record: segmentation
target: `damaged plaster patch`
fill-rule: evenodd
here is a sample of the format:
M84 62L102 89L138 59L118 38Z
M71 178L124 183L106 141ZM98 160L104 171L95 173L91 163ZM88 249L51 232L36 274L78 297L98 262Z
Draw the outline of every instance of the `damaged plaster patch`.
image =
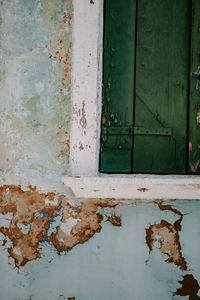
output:
M189 300L196 300L200 299L199 295L198 297L198 292L200 288L200 287L197 280L194 278L192 274L188 274L184 276L183 275L183 280L178 282L181 284L181 287L176 290L177 291L172 294L174 295L185 296L189 296Z
M0 213L0 228L1 226L8 227L10 226L10 223L13 217L13 214L12 213L8 213L4 215Z
M108 221L114 226L116 226L121 227L122 225L121 217L120 216L112 215L113 216L109 216L107 217L107 221Z
M179 211L170 205L163 205L161 200L156 200L156 204L158 205L161 210L167 210L171 211L180 216L180 218L172 224L165 220L161 220L160 224L154 224L150 226L150 227L146 229L146 242L149 249L149 253L151 253L155 247L159 249L162 253L168 256L166 262L170 263L174 263L178 266L183 270L187 270L187 263L182 255L181 246L179 238L179 232L181 229L181 223L183 218L183 214Z
M54 245L58 252L67 250L73 247L78 244L82 244L90 239L95 233L100 232L102 228L100 224L103 219L103 215L97 211L100 206L101 208L108 207L114 207L119 203L116 201L92 200L89 200L84 202L81 202L79 206L75 207L71 206L69 203L65 203L63 211L63 216L62 221L65 225L70 219L70 224L69 228L66 233L66 228L64 225L64 232L62 229L62 225L57 230L56 234L52 234L49 240ZM72 218L74 220L72 223Z
M0 231L5 237L11 239L12 245L7 250L10 256L14 259L16 267L24 266L28 262L37 259L41 257L40 248L39 246L41 242L51 242L59 253L72 248L78 244L82 244L89 240L95 233L100 232L102 228L100 224L103 219L103 215L98 212L98 208L115 207L120 202L116 201L94 200L89 200L82 202L77 206L73 206L67 198L63 195L52 193L39 193L35 187L29 186L28 190L24 190L19 186L11 186L5 185L0 188L0 213L4 216L12 216L7 225L1 224Z
M17 223L18 228L19 228L24 235L28 234L30 232L31 228L31 224L26 224L26 225L22 223L18 222L20 223Z
M61 224L60 228L66 235L70 235L72 228L79 222L77 221L82 221L79 219L75 219L71 217L65 221L67 222Z
M163 201L157 199L155 202L162 211L170 211L180 216L178 220L176 220L173 225L165 220L161 220L160 224L155 224L150 226L146 231L146 242L149 249L150 254L154 247L160 250L164 254L168 256L167 262L176 264L181 270L185 271L188 269L186 261L182 255L181 246L179 238L179 232L182 228L181 224L183 219L183 215L180 211L168 204L163 206ZM196 300L200 299L198 292L200 288L199 284L192 274L187 274L183 276L183 280L178 282L181 284L181 287L176 290L172 295L185 296L189 296L189 300Z

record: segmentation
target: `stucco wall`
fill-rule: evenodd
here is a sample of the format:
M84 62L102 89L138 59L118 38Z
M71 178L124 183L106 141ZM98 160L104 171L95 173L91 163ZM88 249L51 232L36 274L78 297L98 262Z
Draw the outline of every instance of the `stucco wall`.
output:
M69 154L69 128L71 69L71 53L72 5L71 1L31 0L11 0L9 1L1 1L1 83L1 104L0 111L1 115L0 132L1 145L0 152L1 162L0 160L1 183L13 183L37 185L43 186L47 181L51 185L59 182L61 174L67 170Z
M150 299L154 300L181 299L199 299L200 266L198 262L200 243L200 233L199 218L200 206L198 200L161 201L157 200L149 201L101 199L78 199L65 187L61 184L61 175L69 173L69 161L71 105L71 88L73 9L71 0L2 0L1 5L1 95L0 118L0 185L0 300L51 300L62 299L91 300L132 299L137 300ZM92 7L95 3L88 0Z

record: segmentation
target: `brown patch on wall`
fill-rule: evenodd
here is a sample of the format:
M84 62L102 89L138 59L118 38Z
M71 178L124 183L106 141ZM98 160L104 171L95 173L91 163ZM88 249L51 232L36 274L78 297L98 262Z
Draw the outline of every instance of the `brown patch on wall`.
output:
M145 192L149 190L146 188L138 188L137 190L141 192Z
M109 216L107 217L107 221L108 221L114 226L118 226L118 227L122 226L122 224L121 217L114 215L113 216Z
M180 216L180 218L172 224L165 220L161 220L160 224L154 224L149 227L146 231L146 242L149 249L149 253L152 253L153 247L157 245L157 248L164 254L168 256L166 262L170 263L174 263L178 266L183 270L187 270L187 263L182 255L181 246L179 238L179 232L181 229L181 223L183 218L183 214L179 211L170 205L163 205L161 200L155 200L156 204L158 205L161 210L167 210L171 211Z
M68 297L68 300L76 300L75 297Z
M169 204L165 205L161 204L164 202L162 200L158 199L156 199L155 202L157 204L161 211L162 210L166 210L171 211L176 214L182 217L183 217L183 214L178 210L174 208L170 205Z
M117 201L112 201L108 202L101 200L90 200L81 203L78 207L74 208L67 202L64 208L62 221L65 225L69 219L73 219L77 222L72 228L69 234L66 234L62 227L58 228L56 233L51 235L49 241L52 242L55 247L59 252L63 250L67 250L77 245L78 244L82 244L90 239L95 233L100 232L102 228L100 224L103 219L103 216L97 212L98 207L113 207L117 205Z
M181 287L176 290L177 291L172 294L174 295L185 296L189 296L189 300L195 300L200 299L200 297L197 295L200 288L200 287L197 280L194 278L192 274L188 274L184 276L183 275L183 280L178 282L181 284Z
M83 202L81 202L79 206L70 205L65 196L53 193L39 193L36 189L30 186L28 190L24 190L20 187L6 185L1 187L0 188L0 212L4 215L8 213L13 213L13 217L10 223L9 227L0 227L0 232L2 233L12 241L12 247L8 248L8 252L15 261L16 268L23 266L28 262L41 257L39 246L39 243L45 241L52 242L58 252L67 250L79 244L82 244L87 241L96 233L101 231L101 226L100 224L104 217L99 213L97 211L99 207L114 207L119 203L116 201L90 200ZM61 226L56 228L56 232L48 235L49 225L54 221L54 217L60 214L62 209ZM18 227L19 223L30 227L29 231L25 233Z

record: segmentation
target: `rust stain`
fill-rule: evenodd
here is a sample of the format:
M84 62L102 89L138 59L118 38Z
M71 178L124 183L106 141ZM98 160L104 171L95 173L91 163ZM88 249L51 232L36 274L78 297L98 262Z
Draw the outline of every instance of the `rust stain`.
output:
M58 252L67 250L74 247L78 244L82 244L89 240L94 234L101 231L101 226L100 224L104 216L97 211L99 207L115 207L120 202L118 201L88 200L80 203L80 206L74 206L69 203L66 196L54 193L40 193L36 189L36 187L29 186L29 190L24 190L19 186L11 186L5 185L0 188L0 213L4 214L13 213L13 217L9 226L10 227L0 227L0 232L2 233L12 241L12 246L7 249L10 256L14 259L16 267L24 266L28 262L37 259L41 257L39 243L44 241L53 243ZM56 228L56 232L48 234L49 226L54 220L54 218L60 214L62 209L61 227ZM30 225L30 229L28 233L23 233L18 226L18 222L25 225Z
M92 0L89 1L91 2L89 3L94 4L94 1Z
M68 300L76 300L76 298L74 297L68 297Z
M177 291L172 294L174 295L185 296L189 296L189 300L195 300L200 299L200 297L197 295L200 288L198 281L194 278L192 274L188 274L184 276L183 275L183 280L178 282L181 284L181 287L176 290Z
M58 156L58 157L62 157L63 158L67 157L68 151L69 151L69 147L66 148L62 150L60 150L60 152Z
M145 192L149 190L146 188L138 188L137 190L141 192Z
M192 144L193 143L189 142L189 156L191 154L192 150Z
M79 149L80 151L84 150L84 148L82 144L80 144Z
M70 144L69 143L69 139L66 140L59 143L59 146L64 145Z
M64 12L63 17L63 23L68 25L68 28L72 28L72 17L70 13L69 12L65 13L67 12Z
M180 218L172 224L165 220L161 220L160 224L154 224L150 226L150 227L146 229L146 243L149 249L150 254L153 250L154 245L164 254L168 256L166 262L170 263L174 263L178 266L183 270L187 270L187 263L182 255L181 246L179 238L179 231L182 229L181 224L183 218L183 214L178 210L174 208L170 205L163 205L161 200L156 200L155 202L161 210L168 210L180 216Z
M71 35L71 28L72 16L68 13L64 12L63 16L59 22L59 26L58 33L57 35L54 34L49 42L48 42L46 46L49 51L49 58L59 63L60 67L60 86L59 93L63 101L65 100L65 94L63 89L66 88L64 87L70 88L71 82L71 62L72 46L72 42L68 42L68 34L66 30L66 25L69 29Z
M60 102L60 99L64 106L68 98L69 92L71 88L71 70L72 66L71 62L72 54L72 42L70 41L72 33L72 15L68 12L64 12L60 17L59 21L56 25L56 29L54 34L52 34L51 39L47 42L46 47L49 53L49 57L53 62L52 67L52 71L55 72L55 64L59 74L58 73L59 79L57 84L58 88L57 94ZM59 147L63 146L62 147L58 156L61 159L69 159L69 134L64 134L61 130L57 134L58 137L63 137L62 141L58 145ZM66 123L69 123L69 121L66 116Z
M116 226L121 227L122 225L121 217L120 216L112 215L114 216L109 216L107 217L107 221L108 221L114 226Z

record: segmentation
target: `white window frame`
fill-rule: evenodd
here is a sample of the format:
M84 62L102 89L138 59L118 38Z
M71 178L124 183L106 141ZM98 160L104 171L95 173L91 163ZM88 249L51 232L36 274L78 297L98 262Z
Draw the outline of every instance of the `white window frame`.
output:
M72 101L71 118L70 147L70 173L62 178L63 183L72 189L76 197L91 198L98 198L151 199L159 198L162 199L200 199L200 175L140 175L123 175L117 174L111 175L99 173L100 134L101 130L102 83L102 68L103 46L103 0L73 0L73 9L74 13L73 20L72 43L72 92L71 97Z

